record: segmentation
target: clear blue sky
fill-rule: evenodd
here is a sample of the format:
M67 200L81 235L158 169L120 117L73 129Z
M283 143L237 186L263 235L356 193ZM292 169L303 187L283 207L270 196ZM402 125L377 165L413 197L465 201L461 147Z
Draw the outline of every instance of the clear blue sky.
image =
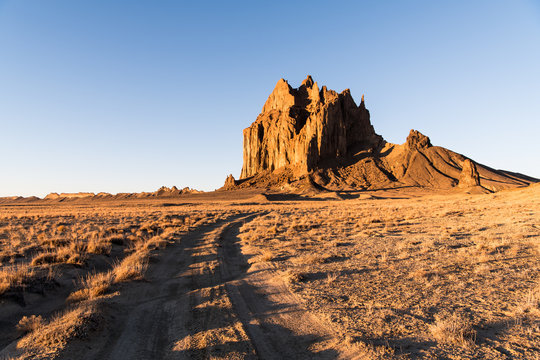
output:
M221 186L229 172L238 177L242 163L242 130L254 121L279 77L296 87L310 73L319 84L340 91L348 87L357 101L364 92L374 128L390 142L402 143L412 127L431 137L432 143L452 149L487 165L540 177L540 2L536 1L372 1L214 1L150 1L0 0L0 195L44 195L50 192L102 191L115 192L153 191L162 185L212 190Z

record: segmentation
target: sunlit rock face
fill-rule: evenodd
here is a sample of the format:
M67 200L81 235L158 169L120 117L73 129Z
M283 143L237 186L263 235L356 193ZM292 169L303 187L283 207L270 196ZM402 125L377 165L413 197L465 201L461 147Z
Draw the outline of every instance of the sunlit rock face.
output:
M332 160L345 157L358 148L365 148L381 142L382 138L376 134L370 122L370 115L364 104L363 97L361 103L357 106L348 89L339 94L323 86L321 90L309 75L297 89L292 88L285 79L280 79L264 105L262 111L254 123L243 131L244 145L242 179L253 176L262 171L273 170L289 165L295 166L302 171L307 172L317 168L323 160Z
M480 186L480 177L476 166L474 162L469 159L465 159L462 164L462 170L459 178L459 182L458 186L464 188L469 187Z
M432 146L429 137L426 136L419 132L419 131L412 129L409 134L406 140L406 144L409 149L412 150L423 150L428 148Z

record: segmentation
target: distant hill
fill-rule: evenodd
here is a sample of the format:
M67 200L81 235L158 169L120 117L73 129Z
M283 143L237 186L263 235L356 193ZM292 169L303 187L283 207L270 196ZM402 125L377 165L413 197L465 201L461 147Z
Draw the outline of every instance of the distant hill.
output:
M177 197L183 195L200 193L204 192L187 187L179 190L175 185L171 188L163 186L155 192L127 193L119 193L114 195L109 193L101 192L96 194L91 192L65 193L50 193L42 199L34 196L30 197L13 196L7 197L0 197L0 203L24 202L45 201L60 202L81 199L89 200L106 199L114 200L119 199L134 199L157 198L164 198Z

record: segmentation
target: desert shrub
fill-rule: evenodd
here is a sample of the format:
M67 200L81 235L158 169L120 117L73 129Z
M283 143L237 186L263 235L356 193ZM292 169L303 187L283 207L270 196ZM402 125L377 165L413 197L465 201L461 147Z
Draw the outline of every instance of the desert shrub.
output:
M451 313L447 313L437 314L435 317L435 323L430 326L430 330L432 334L438 342L462 346L469 346L474 343L476 336L476 332L473 328L472 323L468 317L458 312Z
M72 244L69 246L61 247L56 250L56 262L62 262L72 264L83 264L85 259L84 255L80 253L80 250Z
M8 267L4 267L0 272L0 295L1 295L13 287L22 286L35 276L35 271L31 267L27 266L10 266Z
M82 338L88 335L89 331L98 323L98 312L94 303L88 303L81 306L66 311L51 318L50 321L41 323L37 329L38 331L32 331L18 341L17 348L27 352L27 356L23 358L51 358L50 355L64 348L69 340L75 338Z
M58 262L57 255L54 253L49 252L45 252L37 255L32 259L31 264L33 266L48 264L52 264Z
M301 264L321 264L325 263L328 259L328 256L321 254L308 254L301 256L292 260L296 263Z
M84 261L84 257L81 253L82 248L76 243L72 243L68 246L58 247L55 251L44 252L37 255L32 259L31 264L33 266L43 265L50 264L61 263L82 264Z
M336 273L329 273L328 275L327 273L326 283L329 285L333 285L336 281L338 277L338 274Z
M267 234L271 234L270 235L278 233L278 226L276 225L274 225L267 228Z
M106 294L112 284L113 279L113 275L111 271L106 272L90 274L81 280L81 289L74 292L67 298L68 302L74 302L97 298L102 295Z
M113 271L114 279L114 283L123 282L129 280L134 280L143 278L143 277L148 265L147 262L147 253L143 251L138 251L131 254L126 257L119 263L114 267Z
M283 275L283 277L286 283L291 284L297 283L302 281L305 280L305 274L301 272L293 270L288 270L290 271L286 271Z
M87 252L93 254L102 254L106 255L110 254L112 247L111 243L103 240L95 239L93 239L88 242L87 247Z
M149 250L153 250L166 247L168 243L167 240L163 239L162 236L158 235L154 236L148 240L145 244L145 248Z
M16 326L16 329L20 332L24 334L29 333L34 331L40 327L43 326L43 320L41 316L32 315L30 316L23 316L20 320Z
M245 242L249 244L253 243L257 240L261 238L260 234L250 230L250 231L243 233L241 233L239 237Z
M273 255L272 251L268 250L264 250L261 254L260 256L260 260L266 262L271 261L274 259L274 255Z
M537 311L540 310L540 279L535 286L526 293L523 303L520 307L521 312Z
M49 237L49 238L44 234L40 234L40 236L38 236L38 241L39 241L41 245L45 246L54 247L64 246L68 244L69 240L65 238L57 237Z

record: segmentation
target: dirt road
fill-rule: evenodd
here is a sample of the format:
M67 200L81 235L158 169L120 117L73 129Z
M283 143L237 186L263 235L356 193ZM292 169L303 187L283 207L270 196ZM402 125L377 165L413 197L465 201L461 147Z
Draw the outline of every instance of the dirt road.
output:
M107 305L105 313L106 322L97 337L73 343L61 357L68 359L183 359L188 358L309 359L320 358L329 359L342 357L330 328L304 309L269 263L251 267L242 253L237 234L242 224L251 220L260 214L253 213L234 217L226 221L194 230L163 250L158 260L150 265L146 281L133 283L122 288L122 293Z

